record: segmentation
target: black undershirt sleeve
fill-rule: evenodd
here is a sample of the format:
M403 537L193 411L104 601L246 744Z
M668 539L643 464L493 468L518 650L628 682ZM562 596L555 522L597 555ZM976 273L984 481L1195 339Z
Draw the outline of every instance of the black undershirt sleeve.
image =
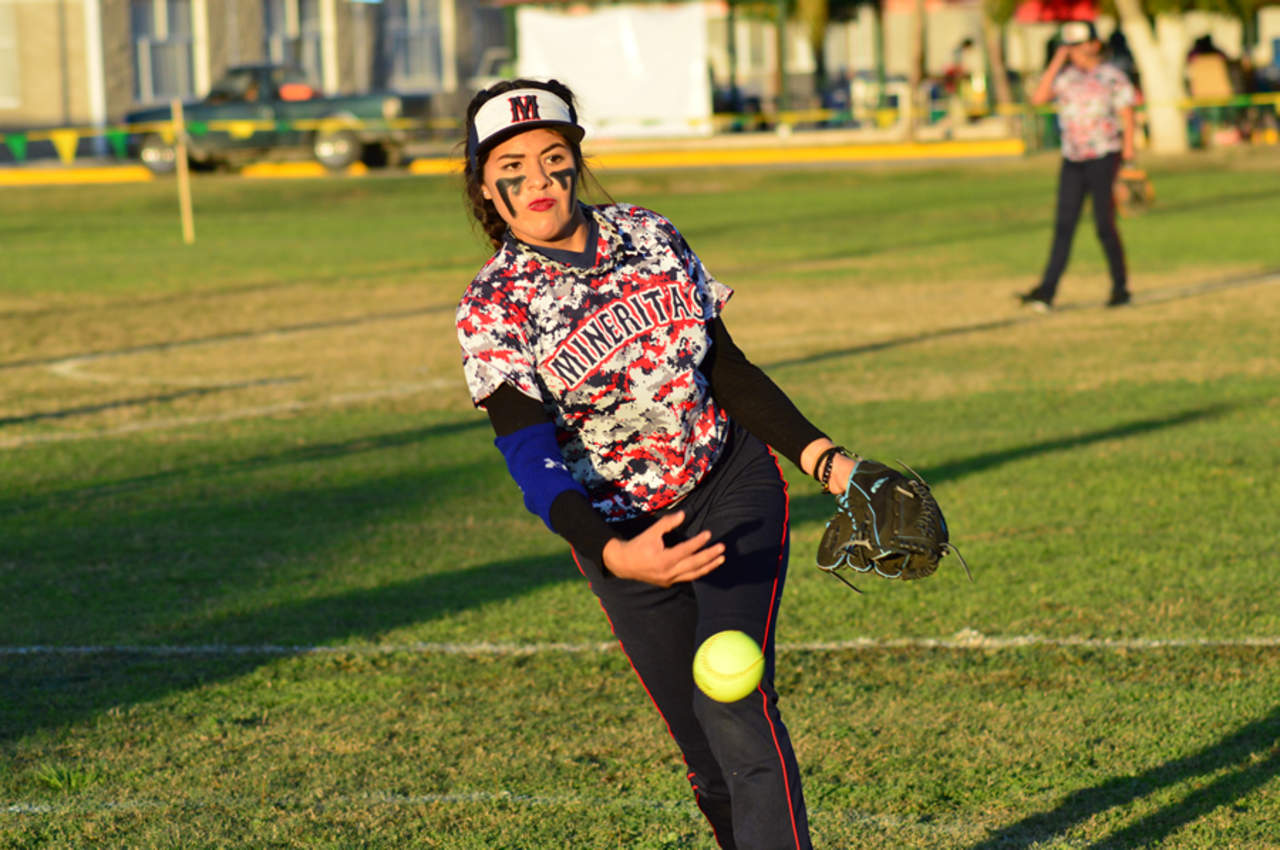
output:
M603 548L608 541L616 536L605 521L591 506L588 500L579 492L566 490L554 499L549 510L549 517L552 527L578 552L603 567ZM541 404L508 384L504 384L481 402L488 414L496 436L505 436L528 426L545 423L551 420Z
M749 361L732 339L721 318L716 317L708 325L713 346L701 364L700 370L710 383L713 396L729 415L747 430L801 468L800 457L804 449L813 441L827 436L808 420L778 386L758 367Z
M827 437L803 415L780 388L758 367L751 363L733 341L721 319L717 317L708 326L713 345L699 368L710 384L713 397L733 419L800 468L800 454L812 441ZM566 490L555 498L548 512L552 527L578 552L603 566L603 548L607 542L617 536L581 493ZM526 427L551 421L541 403L506 383L481 402L488 414L496 436L505 436Z
M488 414L496 436L500 437L509 435L526 427L544 423L551 420L540 402L521 392L505 382L479 404Z

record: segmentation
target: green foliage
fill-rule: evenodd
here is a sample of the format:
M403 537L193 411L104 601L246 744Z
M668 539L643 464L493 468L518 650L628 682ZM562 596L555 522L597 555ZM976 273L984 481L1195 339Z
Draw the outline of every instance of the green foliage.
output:
M831 21L849 21L855 19L861 6L870 6L878 11L882 9L882 3L878 0L828 0L828 14Z
M1004 24L1010 21L1020 4L1019 0L983 0L983 12L991 20L999 24Z
M1212 12L1244 19L1252 17L1262 5L1266 5L1266 0L1141 0L1142 8L1152 17L1158 14L1197 11ZM1116 16L1115 0L1100 0L1099 10L1103 15Z
M1214 12L1238 18L1246 21L1251 19L1261 7L1268 5L1268 0L1142 0L1141 5L1149 17L1162 13L1197 11ZM1016 0L983 0L984 13L995 22L1003 24L1011 20L1020 2ZM1099 13L1114 18L1118 15L1114 0L1100 0L1098 7Z

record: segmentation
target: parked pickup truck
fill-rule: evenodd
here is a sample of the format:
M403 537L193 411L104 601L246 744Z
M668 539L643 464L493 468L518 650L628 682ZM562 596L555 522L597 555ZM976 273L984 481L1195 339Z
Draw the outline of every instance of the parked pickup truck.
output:
M370 165L397 164L402 158L405 144L415 135L421 135L430 115L430 96L384 92L327 98L313 88L300 70L278 65L261 64L231 67L202 101L183 104L189 161L204 166L238 165L251 160L290 157L308 153L327 167L339 170L360 159ZM155 173L169 173L176 167L176 142L172 128L170 106L164 106L128 113L133 154Z

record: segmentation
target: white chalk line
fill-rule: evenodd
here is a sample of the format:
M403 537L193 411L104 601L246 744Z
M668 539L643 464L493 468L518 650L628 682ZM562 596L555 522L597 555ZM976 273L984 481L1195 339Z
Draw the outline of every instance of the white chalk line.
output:
M468 643L432 642L393 644L310 645L267 644L125 645L50 645L0 646L0 656L86 656L90 655L197 656L221 657L250 656L353 655L376 656L400 654L458 656L524 656L548 653L595 654L619 651L615 641L574 643L568 642L512 643L481 641ZM1049 647L1128 651L1171 649L1280 648L1280 636L1261 636L1228 638L1094 638L1077 636L1055 637L1037 635L989 636L966 629L949 638L912 637L892 638L865 637L836 641L784 642L777 645L778 652L843 652L885 649L1004 650L1031 647Z
M92 362L88 359L69 359L48 366L48 371L61 378L110 385L174 386L207 387L212 384L209 380L194 376L180 376L161 378L148 375L122 375L88 371L84 367L85 363Z
M430 381L398 385L370 391L337 394L310 401L290 401L264 406L240 408L204 416L176 417L139 422L103 429L46 433L0 439L0 449L20 448L27 445L103 438L150 431L166 430L291 413L308 409L343 406L461 386L459 380L441 378Z
M143 799L124 801L80 801L27 803L19 802L0 807L0 811L10 814L61 814L89 811L133 811L212 808L246 808L252 806L268 806L299 810L340 807L352 808L374 806L407 806L480 803L491 804L504 802L527 806L578 806L626 808L635 807L662 809L683 809L683 802L633 798L599 798L576 795L552 795L524 794L502 790L496 791L447 792L416 794L371 793L356 795L322 795L293 798L277 798L217 797L179 798L171 800Z
M253 807L268 807L295 811L451 805L507 805L534 808L646 809L685 814L692 822L703 823L693 800L668 800L639 797L529 794L499 790L411 794L373 792L355 795L320 795L304 797L260 798L229 796L185 798L170 800L147 799L127 800L77 800L62 802L15 802L0 806L0 814L37 816L99 813L215 809L243 810ZM930 818L926 823L917 818L809 805L810 816L834 816L844 823L868 823L890 828L931 833L957 833L968 828L968 821Z

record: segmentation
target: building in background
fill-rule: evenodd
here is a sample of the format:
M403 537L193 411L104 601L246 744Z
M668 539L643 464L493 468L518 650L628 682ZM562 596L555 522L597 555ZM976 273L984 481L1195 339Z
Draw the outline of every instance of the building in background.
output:
M512 42L509 12L480 0L0 0L0 129L65 126L102 127L135 108L202 96L228 66L264 62L296 64L304 69L315 87L329 95L385 88L441 95L442 108L453 109L483 60Z
M663 4L504 0L0 0L0 130L71 127L86 131L107 127L135 108L202 96L228 66L268 61L302 66L316 88L329 95L380 89L432 93L437 117L455 119L472 92L513 67L538 76L533 53L553 56L584 53L594 36L582 32L583 21L595 15L617 47L615 60L597 62L600 73L587 86L636 71L626 32L665 43L640 45L648 58L669 50L668 40L706 39L702 49L681 51L683 69L696 57L698 82L687 89L723 107L725 90L767 110L785 102L796 108L818 105L815 78L819 64L801 23L792 19L780 35L766 5L710 0ZM924 42L919 57L925 76L942 77L966 38L982 46L981 0L886 0L854 7L853 18L828 22L822 58L828 77L845 81L854 95L879 73L905 79L914 60L915 9L925 9ZM1055 24L1014 20L1002 32L1005 65L1015 74L1033 78L1042 68ZM1166 46L1177 55L1185 54L1193 38L1208 33L1230 53L1241 53L1242 27L1237 19L1206 13L1187 14L1187 44ZM1280 5L1260 10L1254 66L1278 66L1273 45L1280 37ZM618 17L638 20L662 10L694 23L699 32L657 35L619 26ZM538 22L537 43L516 30L520 14ZM701 112L685 103L676 119L700 126ZM1114 21L1099 17L1097 26L1104 37L1114 29ZM555 33L555 18L563 19L565 33ZM680 16L681 8L695 7L696 14Z

